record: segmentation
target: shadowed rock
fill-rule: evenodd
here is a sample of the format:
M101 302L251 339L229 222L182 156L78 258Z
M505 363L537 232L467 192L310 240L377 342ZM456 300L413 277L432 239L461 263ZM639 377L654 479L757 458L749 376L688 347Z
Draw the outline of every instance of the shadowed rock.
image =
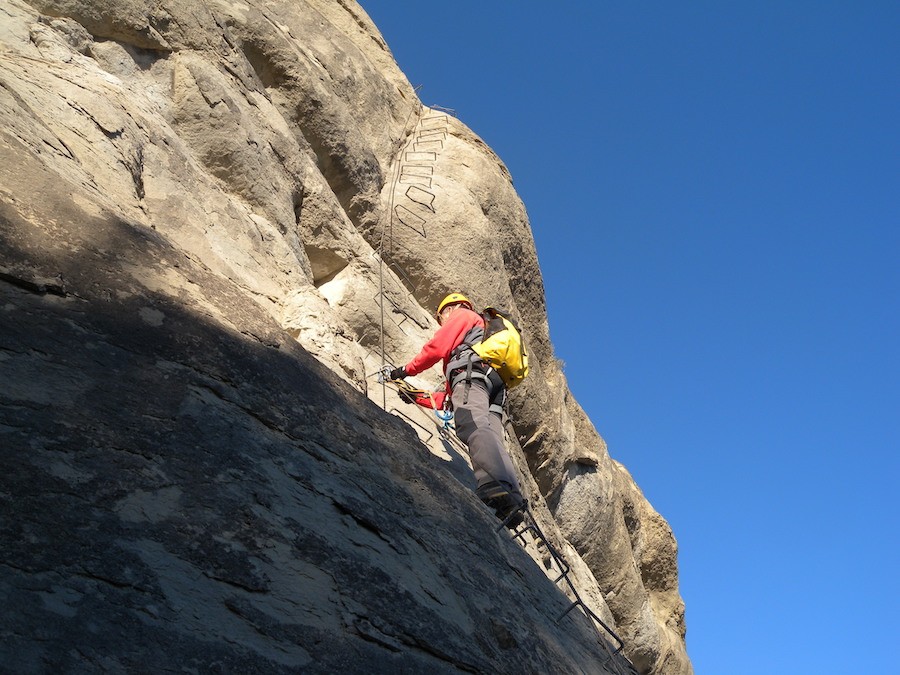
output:
M229 671L451 671L612 672L625 667L579 612L555 623L568 604L538 547L513 543L471 493L464 450L437 435L438 422L426 411L399 411L368 375L386 362L404 363L434 330L433 306L447 290L463 290L479 304L505 305L519 317L532 355L532 374L511 398L509 446L541 527L571 562L578 591L623 638L628 656L643 673L689 673L674 538L571 396L550 344L542 282L525 210L500 159L450 113L421 105L366 13L353 1L129 3L123 0L2 0L0 10L0 413L2 526L2 661L18 672L192 668ZM436 369L417 384L439 387Z

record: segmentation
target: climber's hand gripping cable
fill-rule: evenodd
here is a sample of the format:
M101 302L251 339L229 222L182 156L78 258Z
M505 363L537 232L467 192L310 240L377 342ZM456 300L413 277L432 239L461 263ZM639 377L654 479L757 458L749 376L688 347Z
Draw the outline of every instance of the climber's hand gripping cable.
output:
M397 389L398 397L406 404L416 404L424 408L433 410L436 416L442 421L445 428L452 428L450 423L453 418L453 412L444 408L446 398L443 393L435 393L414 387L403 379L408 376L404 368L393 368L389 365L384 365L377 373L379 383L390 385Z
M430 398L430 393L423 390L415 388L404 380L407 374L403 367L397 368L393 368L389 365L384 365L378 372L378 382L392 385L397 389L398 395L403 402L410 404L418 403L417 398Z

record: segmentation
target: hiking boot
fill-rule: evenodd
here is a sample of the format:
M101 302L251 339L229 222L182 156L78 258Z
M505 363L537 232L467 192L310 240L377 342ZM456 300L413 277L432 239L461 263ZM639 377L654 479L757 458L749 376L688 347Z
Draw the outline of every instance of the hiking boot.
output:
M510 493L509 488L504 484L497 481L492 481L479 486L476 490L477 497L483 502L488 503L492 500L501 497Z
M496 517L501 520L507 528L514 529L520 525L524 520L524 512L526 505L526 501L520 495L512 493L507 493L504 495L494 499L487 503L490 508L494 509Z
M523 522L526 503L518 491L513 492L508 484L497 481L491 481L478 487L475 494L490 508L494 510L495 514L508 528L513 529Z

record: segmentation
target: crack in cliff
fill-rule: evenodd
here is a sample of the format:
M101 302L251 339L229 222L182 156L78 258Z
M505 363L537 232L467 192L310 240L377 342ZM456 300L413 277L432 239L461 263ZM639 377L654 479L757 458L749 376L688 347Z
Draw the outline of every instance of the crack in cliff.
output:
M36 277L28 278L14 274L11 271L0 268L0 280L17 287L39 295L51 294L61 297L67 297L70 295L66 290L64 281L59 276L53 279Z
M333 505L340 514L349 516L359 525L364 529L372 533L386 542L391 543L383 537L380 529L371 520L359 515L349 507L335 499L333 496L328 496Z
M189 388L199 392L204 391L210 393L218 400L228 405L236 408L258 422L263 426L272 431L285 436L290 437L285 428L276 422L268 419L257 410L252 407L243 405L236 401L230 399L222 392L218 391L215 387L210 384L202 383L196 383ZM222 384L236 390L238 385L224 378L220 378L206 373L202 373L207 377L211 377Z
M369 617L355 614L351 627L360 638L384 648L394 653L401 653L412 650L452 666L467 673L480 673L482 669L473 664L461 660L419 639L404 633L389 633L373 624Z
M269 593L269 589L264 587L252 587L239 581L231 579L202 569L201 574L210 580L222 583L230 587L255 595L266 595Z

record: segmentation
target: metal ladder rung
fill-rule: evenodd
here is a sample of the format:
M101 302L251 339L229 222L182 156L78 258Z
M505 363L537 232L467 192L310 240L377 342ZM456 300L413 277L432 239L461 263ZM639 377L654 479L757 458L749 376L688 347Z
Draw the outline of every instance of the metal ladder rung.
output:
M551 543L539 527L527 501L520 509L510 514L507 518L496 530L502 530L515 514L522 510L525 517L523 523L511 531L513 540L519 540L524 547L524 534L531 531L538 541L545 546L552 560L557 566L561 573L552 583L557 584L564 579L569 590L575 599L571 604L556 620L557 624L578 606L590 621L602 644L609 656L608 661L617 655L626 662L628 671L626 675L636 675L637 671L628 659L621 652L624 646L624 642L597 614L586 605L569 577L571 567ZM611 652L604 636L597 627L598 623L602 627L603 631L614 639L618 646Z

